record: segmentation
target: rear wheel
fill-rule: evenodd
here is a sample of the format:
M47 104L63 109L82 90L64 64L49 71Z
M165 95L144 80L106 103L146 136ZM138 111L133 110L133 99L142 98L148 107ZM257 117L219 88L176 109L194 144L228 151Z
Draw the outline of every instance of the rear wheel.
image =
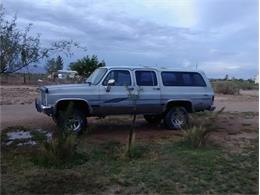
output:
M187 127L188 121L188 114L185 108L183 107L174 107L170 109L169 109L164 118L164 122L167 128L172 130L176 129L175 130L183 129L186 125Z
M145 120L149 123L152 124L159 124L161 122L162 118L162 116L160 115L144 115Z
M83 130L85 130L87 126L87 120L86 116L80 109L76 108L75 108L68 114L64 113L64 114L59 113L57 118L56 119L57 123L60 128L65 130L69 130L75 133L79 134L83 132Z

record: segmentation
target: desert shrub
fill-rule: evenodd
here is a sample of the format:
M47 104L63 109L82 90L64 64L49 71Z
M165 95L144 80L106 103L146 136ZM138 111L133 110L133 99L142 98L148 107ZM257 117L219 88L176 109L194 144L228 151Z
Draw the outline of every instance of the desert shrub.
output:
M82 158L82 155L77 153L77 136L72 130L67 128L61 127L61 129L53 136L52 140L47 140L42 142L41 147L40 153L39 157L34 161L38 164L39 164L47 166L56 166L63 165L67 163L72 163L79 160L78 157ZM69 105L67 110L59 113L65 118L70 114L73 107L72 103L71 105Z
M43 144L42 153L42 154L46 160L51 162L58 163L62 163L71 160L74 155L75 155L76 151L77 139L76 135L67 132L67 131L63 131L57 135L57 137L50 141Z
M53 139L48 141L46 140L41 143L40 149L38 155L34 156L32 160L35 164L46 167L63 167L67 165L79 164L80 162L85 161L85 157L84 155L77 152L77 137L74 133L73 135L70 130L66 130L64 131L60 131Z
M236 82L232 81L216 81L211 84L213 84L214 92L217 93L224 94L237 95L239 94L239 90L240 90L239 86Z
M204 127L201 126L197 127L195 126L185 131L184 132L184 137L186 142L190 143L193 148L197 148L203 145L205 145L208 136L210 131Z
M239 88L239 89L246 90L258 89L259 87L257 83L256 85L253 81L247 80L239 80L235 79L237 80L233 80Z
M216 122L220 114L224 111L225 107L223 107L218 111L213 111L215 112L210 111L206 111L193 113L189 115L189 122L186 128L187 129L194 127L194 126L199 127L199 126L204 127L208 129L214 130L216 127Z
M213 112L207 111L195 113L194 114L190 116L188 125L184 131L184 141L188 142L193 148L197 148L202 146L206 144L208 137L210 133L211 132L216 129L216 122L219 116L223 111L224 107L222 109L217 112Z

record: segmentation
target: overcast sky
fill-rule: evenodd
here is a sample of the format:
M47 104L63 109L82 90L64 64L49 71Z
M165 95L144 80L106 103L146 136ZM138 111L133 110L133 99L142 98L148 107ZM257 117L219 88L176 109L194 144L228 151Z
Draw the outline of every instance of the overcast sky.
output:
M258 73L258 0L143 0L123 0L106 1L102 0L28 0L3 0L3 4L8 14L12 15L16 13L18 17L18 22L21 27L29 23L33 23L33 31L41 34L43 44L60 39L72 39L87 47L87 52L78 52L70 59L65 60L66 64L85 55L95 54L109 65L144 65L183 68L194 68L197 63L200 70L204 70L209 77L223 77L227 74L237 77L250 78Z

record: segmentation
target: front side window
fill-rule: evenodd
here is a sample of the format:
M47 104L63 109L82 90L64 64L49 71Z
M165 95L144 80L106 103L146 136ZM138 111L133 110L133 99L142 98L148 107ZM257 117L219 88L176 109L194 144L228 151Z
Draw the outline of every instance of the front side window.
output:
M205 81L204 80L200 74L195 72L162 72L161 74L164 87L165 86L182 86L205 87L206 85Z
M157 80L156 75L154 71L136 71L135 73L137 85L140 86L157 86Z
M130 86L131 84L131 79L130 72L126 70L114 70L110 71L108 75L106 77L103 82L103 84L105 87L110 79L114 79L115 81L115 85L113 86Z

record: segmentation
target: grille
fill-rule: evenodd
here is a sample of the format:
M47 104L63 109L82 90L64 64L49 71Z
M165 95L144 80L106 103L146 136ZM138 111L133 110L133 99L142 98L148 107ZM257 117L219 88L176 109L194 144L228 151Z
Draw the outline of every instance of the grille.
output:
M45 101L45 93L41 91L41 102L44 106L46 104Z

